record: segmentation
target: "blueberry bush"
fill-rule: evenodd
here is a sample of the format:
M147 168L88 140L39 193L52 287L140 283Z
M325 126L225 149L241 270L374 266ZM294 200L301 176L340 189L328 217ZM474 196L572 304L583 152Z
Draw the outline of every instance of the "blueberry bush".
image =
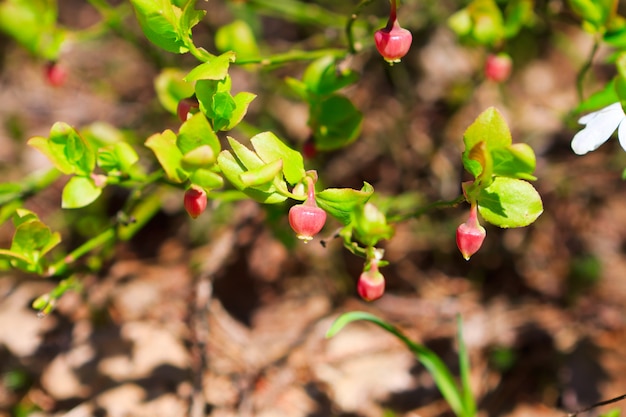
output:
M513 112L498 107L517 92L511 81L525 68L542 59L541 45L562 42L578 30L590 45L575 65L575 104L561 115L562 129L576 130L576 120L585 127L562 143L571 144L571 154L583 155L598 148L617 131L620 145L626 150L626 25L618 0L587 1L481 0L438 2L411 0L335 2L291 0L208 1L172 0L87 1L92 18L82 27L65 25L69 8L60 0L1 0L0 27L6 39L29 54L42 79L54 91L72 92L80 75L69 58L73 51L89 50L111 68L133 63L113 61L116 50L98 53L102 40L116 38L134 52L128 56L147 62L151 70L142 77L122 80L89 80L105 92L113 82L148 85L152 100L141 101L143 121L120 118L117 124L95 118L78 124L56 119L47 132L24 139L42 169L8 176L0 184L0 220L11 239L0 250L0 270L54 282L54 288L32 300L33 315L49 316L68 292L84 293L86 276L105 272L120 255L116 249L130 242L138 246L163 213L189 225L190 247L200 245L202 229L229 224L229 213L247 202L263 207L265 227L292 253L307 253L313 244L326 251L329 264L336 257L335 242L340 242L351 270L344 296L357 296L368 302L386 299L386 268L395 272L403 260L385 258L398 229L426 219L434 230L423 250L432 252L432 268L448 268L440 253L453 252L468 261L457 268L467 271L488 245L487 258L506 236L504 231L532 226L545 211L537 186L539 161L534 146L545 152L549 144L519 134ZM460 385L453 376L454 362L447 363L432 350L412 341L395 327L368 312L351 311L338 318L327 334L333 336L349 322L366 319L397 336L426 368L455 416L476 416L478 408L461 321L457 319ZM443 74L465 64L429 56L428 42L441 34L473 63L463 82L451 80L436 106L440 114L420 118L440 128L463 121L447 145L423 138L425 134L409 122L411 116L425 108L426 98L406 90L421 75L417 57ZM384 148L392 158L412 158L417 170L394 173L395 179L363 175L343 179L336 171L376 155ZM56 193L58 204L40 212L32 202L49 193ZM480 86L493 87L504 100L481 97ZM447 166L434 146L455 150ZM391 104L377 108L375 101L378 94L394 98ZM426 188L445 176L447 187ZM608 76L592 72L600 60ZM80 112L81 101L77 98L68 112ZM375 89L366 101L360 91ZM302 116L288 121L282 113ZM125 101L140 100L130 94Z

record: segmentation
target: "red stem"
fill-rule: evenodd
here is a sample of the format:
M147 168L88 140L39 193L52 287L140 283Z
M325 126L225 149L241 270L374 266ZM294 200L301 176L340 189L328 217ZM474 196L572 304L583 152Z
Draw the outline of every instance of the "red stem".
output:
M395 0L390 0L391 5L389 17L386 28L387 30L391 30L397 20L397 1Z

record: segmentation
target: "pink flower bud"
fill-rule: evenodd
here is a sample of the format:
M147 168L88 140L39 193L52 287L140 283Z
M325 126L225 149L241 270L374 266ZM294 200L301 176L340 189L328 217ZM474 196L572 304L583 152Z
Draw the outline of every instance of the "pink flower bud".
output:
M470 215L469 219L458 227L456 236L457 246L465 259L469 260L471 256L479 250L486 236L486 231L478 222L476 205L473 205L470 210Z
M484 72L486 78L495 82L500 83L505 81L509 78L512 71L512 65L513 65L511 57L505 53L501 53L496 55L492 54L488 55L485 65Z
M384 59L391 64L398 62L408 53L412 42L412 36L411 32L401 27L396 19L392 22L390 21L385 28L380 29L376 31L374 37L376 48Z
M296 234L298 238L306 242L310 241L316 234L320 232L324 225L327 217L326 212L322 209L316 206L314 200L312 205L308 199L305 203L291 207L289 214L289 221L290 225Z
M207 204L207 198L205 190L201 188L196 186L192 186L191 188L187 189L184 195L184 206L187 212L192 218L196 218L205 211Z
M372 265L369 271L364 271L360 276L357 285L357 290L360 296L366 301L373 301L379 298L384 294L385 286L385 280L383 275L379 271L377 265Z
M63 66L54 61L50 61L46 63L45 70L45 78L48 84L55 87L59 87L63 85L67 78L67 72Z
M181 122L185 122L188 118L190 111L195 108L199 108L198 100L194 97L188 97L179 101L177 108L177 115Z
M314 181L311 177L307 178L308 192L307 198L303 204L292 206L288 216L290 225L296 234L298 238L302 240L306 243L312 239L323 228L327 216L325 211L317 206L315 199Z

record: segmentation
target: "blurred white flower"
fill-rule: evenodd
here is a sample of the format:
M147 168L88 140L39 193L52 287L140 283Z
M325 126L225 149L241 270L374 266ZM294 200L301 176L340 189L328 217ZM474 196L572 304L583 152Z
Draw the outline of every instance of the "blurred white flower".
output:
M579 155L583 155L596 149L608 140L616 129L618 130L618 138L621 146L626 152L626 122L626 115L620 103L616 102L600 110L586 115L580 118L578 122L587 126L575 135L571 143L572 150Z

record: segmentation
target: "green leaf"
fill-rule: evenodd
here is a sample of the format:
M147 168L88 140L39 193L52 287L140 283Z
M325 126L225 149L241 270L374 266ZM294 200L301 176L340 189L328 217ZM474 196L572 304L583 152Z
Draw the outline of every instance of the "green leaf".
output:
M533 6L534 8L534 0L512 0L507 3L505 14L505 37L510 38L516 36L524 25L531 23L534 17Z
M52 126L49 138L37 137L31 138L28 142L29 145L37 149L49 158L55 167L65 174L89 175L95 167L96 157L95 153L91 147L78 133L75 129L65 123L57 122Z
M459 364L461 384L461 392L463 407L467 416L476 416L476 406L470 383L471 377L469 356L463 336L463 323L460 313L457 317L457 336L459 355Z
M221 26L215 34L215 43L217 48L223 52L230 51L234 51L238 59L247 59L256 58L260 56L259 50L254 33L248 24L243 20L238 19L229 24Z
M156 93L160 103L166 110L172 114L177 114L178 103L183 99L190 97L194 94L194 84L184 81L185 73L179 69L171 68L164 68L154 80Z
M275 178L281 179L282 175L278 177L281 173L283 166L283 161L279 159L259 168L241 173L239 177L240 177L241 182L245 188L256 187L273 182Z
M543 211L543 205L539 194L531 184L525 181L517 179L501 177L496 177L488 188L481 190L478 200L478 208L481 215L488 222L502 228L523 227L532 223L540 216Z
M469 7L473 25L472 32L473 40L484 45L495 45L503 39L504 35L504 26L503 17L501 12L494 0L474 0Z
M12 265L25 271L31 272L42 273L43 271L42 257L60 243L61 239L59 232L52 233L47 225L39 220L36 214L28 210L22 209L18 209L13 217L13 221L16 228L12 241L11 247L9 251L3 251L2 255L12 260Z
M241 174L248 171L248 170L241 160L237 158L230 152L225 150L220 153L218 157L218 163L224 175L233 186L258 202L269 204L276 204L284 201L288 198L277 192L276 187L270 183L259 187L251 188L247 188L240 178ZM262 166L264 162L261 161L257 168ZM255 156L254 152L247 150Z
M78 176L74 176L65 184L62 194L62 208L71 209L84 207L90 204L94 201L101 195L102 191L101 187L97 187L92 179L88 177Z
M493 162L493 175L530 180L536 180L536 177L532 175L536 166L536 159L533 149L527 144L520 143L514 144L506 148L500 148L496 149L492 152Z
M189 179L191 183L199 186L207 190L212 190L222 188L224 184L223 178L219 174L212 171L208 169L201 169L194 170Z
M312 108L311 126L314 132L316 148L322 151L338 149L346 146L357 138L360 133L363 117L361 113L352 103L348 98L338 95L331 95Z
M253 93L241 92L234 97L230 94L231 84L231 80L228 76L219 81L211 80L198 80L196 83L196 95L200 105L200 109L212 123L214 131L225 130L229 130L236 126L246 114L249 103L256 97Z
M483 171L484 167L479 167L474 161L481 162L480 160L472 157L471 153L477 144L484 141L487 151L491 152L499 148L509 147L512 143L512 140L508 125L498 110L493 107L490 107L479 115L476 119L466 130L463 137L465 146L465 150L462 156L464 167L472 174L476 177Z
M211 108L211 112L214 116L213 119L213 123L215 130L224 130L230 123L231 118L236 107L236 104L232 95L228 92L217 92L213 97Z
M174 5L168 0L130 0L135 10L137 19L145 35L151 42L167 51L175 53L186 53L188 50L185 43L186 39L180 35L179 24L182 14L182 10Z
M290 77L286 77L285 80L286 83L298 97L301 101L309 101L309 95L307 85L303 82L297 79Z
M228 71L230 63L235 61L235 53L231 51L223 53L224 54L214 57L207 61L197 66L188 73L183 79L187 82L192 82L200 80L224 80L228 74Z
M221 150L221 145L217 136L214 132L205 116L201 113L198 113L183 123L179 131L177 139L177 145L182 154L186 154L199 147L205 145L210 147L214 155L218 155Z
M206 145L203 145L190 151L184 155L181 161L181 164L184 169L189 171L193 171L200 168L206 168L210 167L215 164L216 160L216 156L214 152L210 146Z
M373 193L374 189L370 184L365 182L361 190L347 189L341 189L329 188L315 194L317 204L329 214L338 219L342 224L346 225L350 223L352 213L356 208L364 205L369 199Z
M308 91L318 95L327 95L356 82L359 77L357 73L351 70L339 71L333 56L326 56L312 62L307 68L303 76L303 81Z
M227 137L228 142L237 158L240 160L243 166L247 170L253 170L261 167L265 164L263 160L253 151L248 148L236 140L231 137Z
M234 128L238 124L239 124L247 112L249 104L256 98L255 94L247 92L240 92L233 98L235 105L235 109L231 113L229 123L223 128L220 130L230 130Z
M395 336L409 348L419 362L425 367L432 377L439 390L455 414L460 417L474 417L465 408L462 394L457 387L455 379L448 368L438 355L423 345L414 342L409 339L398 329L382 319L367 312L362 312L356 311L343 314L337 318L326 333L326 337L329 338L335 335L348 324L355 321L363 320L368 321L377 325Z
M600 109L616 102L620 101L615 88L615 77L610 82L606 83L603 89L593 94L579 104L573 112L576 114L584 113Z
M183 14L179 22L179 35L183 38L188 37L191 41L191 30L195 25L199 23L206 14L206 11L202 10L196 10L195 8L196 0L187 0L183 6L176 4L176 6L183 9Z
M117 171L122 172L127 172L133 164L134 165L139 159L139 157L131 145L125 142L120 142L98 149L97 162L98 166L107 172Z
M269 163L279 159L283 161L283 173L288 183L294 185L302 180L305 175L304 163L302 155L298 152L292 149L279 139L271 132L264 132L254 136L251 141L257 154L264 162Z
M16 0L6 0L0 3L0 30L8 34L33 54L51 61L57 60L67 32L56 25L57 17L57 7L56 2L50 1Z
M158 160L165 172L169 180L180 184L188 178L188 174L182 166L182 160L183 156L176 144L177 136L169 129L161 133L154 134L146 140L145 145L154 152Z
M394 228L388 225L385 214L380 211L377 207L370 203L367 203L363 206L357 206L352 213L352 226L358 240L368 247L374 247L381 239L390 239L394 233Z

